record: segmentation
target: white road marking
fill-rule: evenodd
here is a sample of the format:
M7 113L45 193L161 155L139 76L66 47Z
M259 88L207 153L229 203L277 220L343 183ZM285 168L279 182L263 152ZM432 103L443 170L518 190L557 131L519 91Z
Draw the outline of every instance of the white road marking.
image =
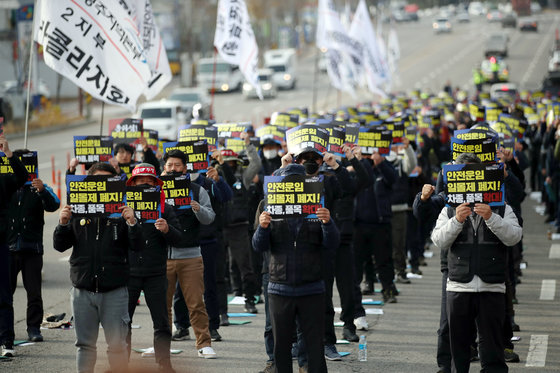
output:
M550 41L548 37L543 37L541 42L530 64L522 78L520 84L521 87L525 87L526 83L529 79L535 69L538 62L541 61L541 56L545 50L547 45L549 45ZM558 16L554 16L554 20L545 35L552 35L555 28L557 24Z
M546 362L546 358L548 343L548 335L532 335L530 342L529 350L526 361L526 367L544 367Z
M556 280L542 280L541 291L540 296L540 300L554 300L556 289Z
M552 244L550 249L549 258L550 259L560 259L560 244Z

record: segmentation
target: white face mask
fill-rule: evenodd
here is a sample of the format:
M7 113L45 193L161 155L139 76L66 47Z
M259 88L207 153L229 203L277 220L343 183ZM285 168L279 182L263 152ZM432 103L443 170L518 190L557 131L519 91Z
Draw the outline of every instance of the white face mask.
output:
M278 151L275 149L271 149L267 150L263 150L263 154L266 159L272 159L278 156Z

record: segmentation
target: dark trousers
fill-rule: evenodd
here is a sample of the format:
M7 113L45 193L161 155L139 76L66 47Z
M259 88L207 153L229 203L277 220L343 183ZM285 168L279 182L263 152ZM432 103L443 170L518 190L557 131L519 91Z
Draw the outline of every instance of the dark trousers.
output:
M323 278L326 290L324 300L324 312L325 316L324 320L325 324L324 329L324 345L334 345L336 342L336 336L334 326L334 317L335 313L332 299L333 295L334 271L335 264L334 261L334 254L332 251L324 252L323 259Z
M15 292L17 285L17 276L21 271L23 284L27 294L27 308L26 313L27 331L39 331L43 318L43 304L41 290L41 284L42 278L41 273L43 265L43 258L42 254L34 252L11 252L11 267L10 271L11 275L12 294Z
M449 337L449 326L447 316L447 294L446 287L448 275L448 271L443 271L442 278L442 289L440 317L440 321L439 328L437 332L438 336L437 345L437 361L438 367L446 373L451 373L451 362L452 358Z
M274 361L274 340L272 330L272 325L271 321L269 304L268 293L269 273L265 273L262 275L263 293L264 298L265 318L265 328L264 335L265 349L268 357L268 361Z
M224 227L223 232L224 241L225 245L229 247L229 251L231 260L236 262L242 277L243 290L245 294L246 299L254 301L254 297L256 289L256 277L252 269L250 250L251 248L249 240L248 229L248 224L242 224L229 227Z
M342 310L340 320L344 322L344 326L355 332L355 326L353 322L355 310L354 301L354 294L353 290L355 278L354 260L354 256L352 244L353 235L345 235L341 237L340 245L336 250L334 261L334 273ZM326 326L330 325L332 329L331 339L326 339L325 344L333 344L337 341L334 332L334 317L330 320L326 320ZM332 302L333 278L325 279L326 291L326 297L330 297ZM335 339L333 343L332 335Z
M146 302L149 309L153 324L154 334L154 339L155 359L158 364L168 364L170 357L171 331L168 318L166 294L167 292L167 276L164 274L159 276L143 277L130 276L128 285L129 299L129 314L131 323L141 291L143 290ZM129 357L131 349L131 328L129 324L127 339Z
M226 282L227 260L226 252L225 248L221 234L221 230L216 233L217 244L217 248L215 256L216 286L218 304L219 310L219 314L227 314L228 307L227 298L227 286Z
M12 344L14 340L14 320L12 287L10 281L10 253L7 245L3 243L0 243L0 343Z
M201 242L200 244L204 267L204 301L209 320L209 330L215 330L219 329L220 320L219 315L219 307L216 280L216 255L219 249L217 240L209 242ZM173 322L178 329L187 329L190 325L189 314L180 285L177 283L173 299Z
M308 357L308 372L313 373L322 373L327 372L326 362L324 356L324 347L323 343L324 329L324 300L325 294L321 294L297 297L288 297L272 294L268 294L269 304L274 341L274 357L277 373L292 373L292 358L291 351L294 332L296 329L296 317L298 317L306 348Z
M409 261L412 269L419 269L419 259L423 256L425 239L422 234L421 229L416 218L410 210L407 214L406 243L407 250L410 254L410 259Z
M391 223L384 223L382 224L357 224L355 227L355 266L357 279L361 279L362 267L367 258L373 256L375 259L375 268L382 286L383 290L389 290L393 282L394 274L392 256L392 232Z
M397 211L399 212L394 212L391 221L392 233L391 237L392 249L392 256L395 273L404 273L406 270L406 264L407 254L406 250L407 224L407 211Z
M503 336L502 328L505 316L505 297L504 293L483 292L477 293L455 292L447 292L447 312L449 327L450 343L452 355L452 373L468 373L470 364L470 347L473 335L472 325L475 321L479 337L479 354L482 368L481 372L496 373L504 373L509 371L505 362Z

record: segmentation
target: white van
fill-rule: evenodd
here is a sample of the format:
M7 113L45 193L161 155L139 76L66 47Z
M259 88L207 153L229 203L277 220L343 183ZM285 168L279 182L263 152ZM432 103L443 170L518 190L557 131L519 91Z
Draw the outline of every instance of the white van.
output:
M242 88L243 80L244 80L241 72L237 66L231 65L220 58L211 57L198 60L196 77L198 86L203 88L210 92L214 83L215 92L229 92L239 90ZM214 62L216 62L214 71Z
M477 16L484 15L485 11L484 7L482 3L478 1L474 1L470 3L468 7L468 11L469 15L473 16Z
M178 101L163 100L159 101L154 101L141 104L138 109L137 117L143 119L143 128L148 129L157 130L159 138L174 141L177 139L178 130L179 126L186 124L186 116L182 111L181 106L181 102Z
M265 67L270 69L274 72L273 76L273 80L276 86L281 89L294 89L296 85L296 66L297 62L295 49L289 48L291 49L279 49L266 51L264 54L264 61Z

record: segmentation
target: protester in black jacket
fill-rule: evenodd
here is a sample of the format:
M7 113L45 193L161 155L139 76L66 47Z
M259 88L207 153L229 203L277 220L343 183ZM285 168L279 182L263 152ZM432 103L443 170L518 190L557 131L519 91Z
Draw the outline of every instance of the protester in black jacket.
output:
M78 372L93 372L96 360L96 346L99 324L103 326L106 341L108 345L107 351L111 368L114 373L126 372L128 363L126 344L126 336L130 319L128 309L128 294L127 285L129 278L129 269L128 254L129 250L138 250L142 247L140 226L135 219L134 211L130 207L122 206L122 217L117 219L99 218L84 218L72 217L71 205L67 205L61 211L58 225L55 230L53 241L55 250L62 252L72 248L70 259L70 277L72 282L71 299L77 350L76 362ZM96 163L88 170L88 175L98 175L117 176L116 170L107 163Z
M178 243L181 239L180 227L172 206L166 204L162 207L162 217L151 223L139 222L142 235L142 240L145 244L140 251L129 251L130 267L130 278L128 284L129 299L128 304L130 320L127 338L128 353L130 357L131 345L131 325L133 316L142 290L153 322L155 359L159 366L159 372L174 373L170 359L171 330L168 316L166 298L168 281L167 280L167 247ZM127 185L151 187L157 185L162 186L162 182L157 178L155 169L151 164L141 163L134 168L131 176L127 181Z
M0 335L1 355L7 357L15 356L15 352L13 347L14 337L14 324L13 301L12 289L10 282L10 258L9 249L7 243L8 211L8 202L13 194L28 180L28 172L17 156L14 156L5 137L0 134L0 152L4 153L8 160L9 164L13 170L13 175L0 175L0 278Z
M9 199L8 210L9 229L8 234L8 241L11 257L11 278L12 292L16 291L18 274L21 270L24 287L27 293L27 310L26 317L29 341L38 342L44 340L39 329L43 319L43 302L41 292L41 288L43 261L43 238L44 212L55 212L59 207L61 202L50 187L43 183L41 179L37 178L22 187ZM14 151L15 156L29 152L26 150Z

